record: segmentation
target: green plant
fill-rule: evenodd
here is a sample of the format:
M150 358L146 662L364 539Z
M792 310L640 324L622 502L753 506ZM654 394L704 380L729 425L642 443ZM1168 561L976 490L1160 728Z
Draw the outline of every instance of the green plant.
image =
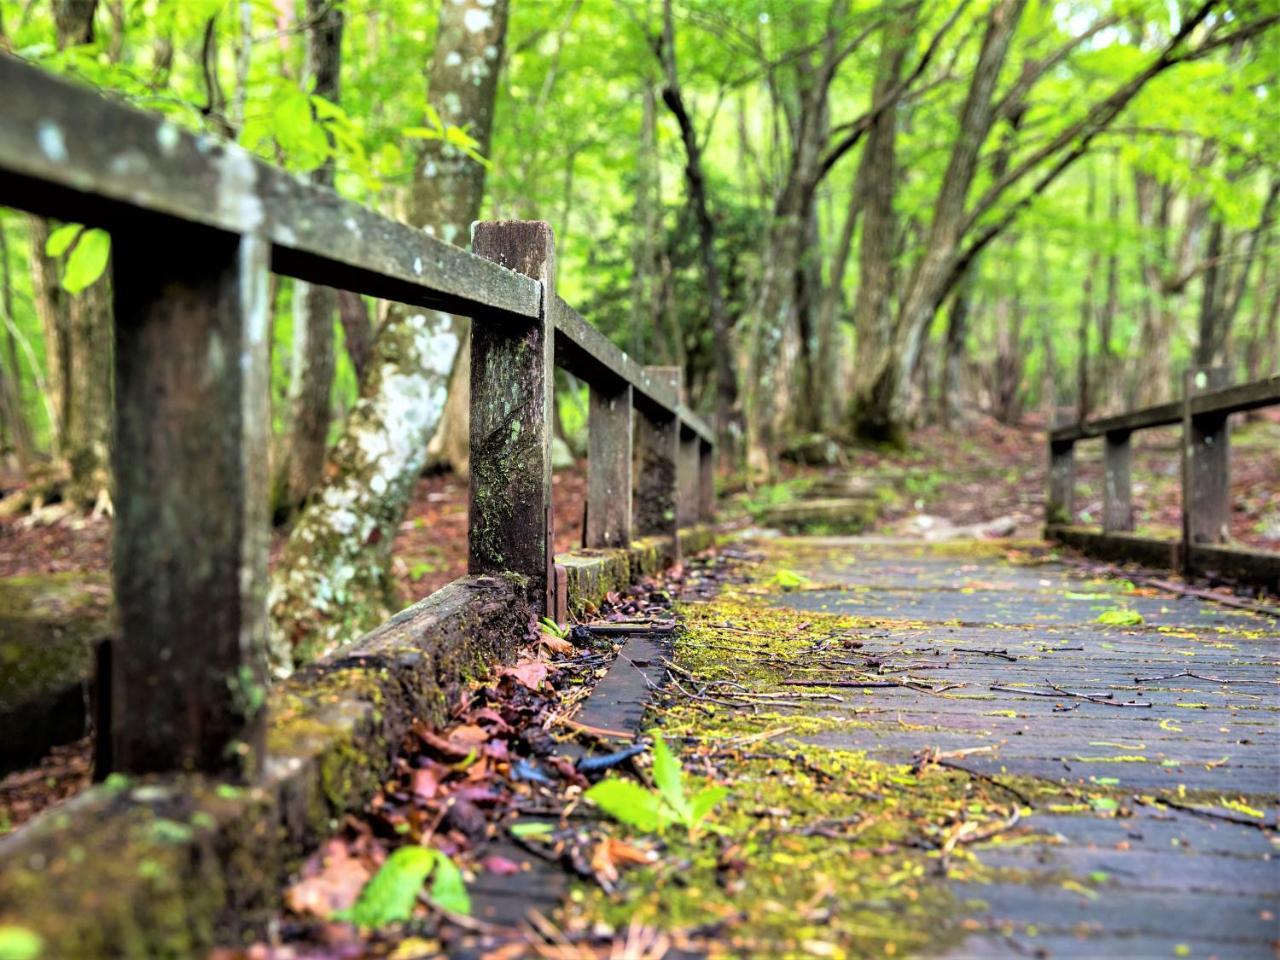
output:
M659 733L655 733L653 751L653 777L656 789L651 791L632 781L618 778L607 778L589 789L584 795L607 814L620 822L644 832L662 832L672 824L682 825L692 838L728 792L725 787L716 785L706 787L690 798L686 796L681 765Z
M438 908L455 914L470 915L470 903L461 872L448 856L436 849L413 846L397 849L368 882L351 908L334 914L334 919L352 923L363 928L378 928L394 922L402 922L410 918L419 893L428 876L433 876L428 898Z
M543 634L561 640L567 639L569 635L569 627L558 624L553 618L544 616L540 619L539 623Z
M1123 626L1132 626L1141 625L1144 621L1143 617L1137 610L1118 608L1102 611L1096 619L1098 623L1106 625Z
M770 584L778 587L785 591L802 588L809 585L811 581L802 575L788 569L779 569L769 581Z
M8 925L0 925L0 960L33 960L40 956L43 943L41 937L34 932L23 927Z

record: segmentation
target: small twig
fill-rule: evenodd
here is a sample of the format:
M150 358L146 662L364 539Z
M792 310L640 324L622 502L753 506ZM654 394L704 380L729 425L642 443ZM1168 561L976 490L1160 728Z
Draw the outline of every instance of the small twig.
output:
M946 759L937 761L938 766L960 772L988 783L1003 790L1016 799L1025 806L1034 809L1035 803L1025 794L1016 788L1001 781L994 776L968 768L956 762Z
M993 691L1048 698L1058 698L1064 696L1115 707L1149 708L1153 706L1151 702L1137 701L1115 701L1112 694L1097 696L1078 693L1066 690L1046 680L1045 682L1057 692L1050 692L1004 686L999 684L990 684L989 689Z
M1143 677L1134 677L1135 683L1153 682L1183 678L1191 678L1211 682L1225 684L1280 684L1280 680L1249 679L1241 678L1225 678L1198 674L1190 671L1183 671L1178 673L1163 676Z
M1045 683L1062 695L1115 707L1153 708L1152 702L1136 701L1116 701L1113 694L1108 694L1101 696L1096 696L1069 691L1045 679Z
M1018 658L1008 654L1007 649L998 650L992 649L968 648L954 647L953 651L959 653L968 653L979 654L999 658L1007 661L1016 662Z
M1207 808L1199 807L1165 797L1146 798L1141 796L1134 796L1134 801L1145 806L1163 805L1184 812L1202 817L1221 821L1237 825L1250 827L1268 832L1275 831L1276 825L1267 822L1241 818Z

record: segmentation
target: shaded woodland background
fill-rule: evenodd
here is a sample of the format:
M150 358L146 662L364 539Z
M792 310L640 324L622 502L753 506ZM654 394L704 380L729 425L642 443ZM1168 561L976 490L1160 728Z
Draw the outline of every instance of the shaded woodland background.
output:
M0 0L0 48L215 136L459 245L475 218L547 219L556 230L560 294L643 363L682 365L689 401L724 432L727 483L766 484L787 461L820 459L856 440L907 447L923 426L944 437L1045 420L1061 406L1080 416L1172 399L1187 364L1224 364L1238 381L1271 374L1280 366L1280 104L1280 5L1273 0L1234 2L715 0ZM406 578L391 556L427 469L466 473L467 321L282 279L274 285L273 506L280 532L271 599L278 670L332 648L397 607ZM110 514L111 363L110 239L101 231L43 221L0 210L0 423L7 495L0 512L50 527ZM557 392L562 463L584 452L586 391L566 377Z

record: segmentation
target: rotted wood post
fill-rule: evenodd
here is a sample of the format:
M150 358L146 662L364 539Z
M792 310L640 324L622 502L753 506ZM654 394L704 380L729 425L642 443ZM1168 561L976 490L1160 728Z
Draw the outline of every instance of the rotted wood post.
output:
M1196 394L1227 385L1229 376L1227 367L1189 369L1184 376L1182 527L1184 563L1190 554L1186 547L1192 544L1221 543L1229 540L1229 438L1227 413L1192 414L1190 400Z
M99 778L111 770L133 774L190 770L233 777L252 777L260 768L264 749L267 629L265 594L269 540L268 485L269 398L268 243L261 238L165 224L164 234L119 232L113 236L113 280L115 329L115 540L113 569L120 633L102 662L111 676L101 679L110 712L109 744L98 749Z
M677 486L677 464L679 452L679 421L674 410L660 413L643 409L637 419L635 437L637 468L635 491L635 526L638 535L676 535L678 515ZM680 381L679 367L647 367L646 371L651 378L677 387Z
M1105 433L1103 527L1106 532L1121 532L1134 530L1134 516L1132 502L1131 469L1131 431L1123 430Z
M541 282L542 302L539 319L523 324L477 316L472 326L471 356L469 572L475 574L512 572L527 578L528 599L541 611L555 612L552 533L551 456L554 375L553 334L548 321L548 306L555 292L554 236L549 224L538 221L489 221L472 225L472 252Z
M715 450L713 444L704 440L699 443L698 511L699 520L704 523L711 523L715 517Z
M682 424L680 434L678 468L678 527L686 527L697 523L699 519L700 475L701 470L700 441L693 429Z
M619 388L605 389L593 385L589 387L588 440L588 498L585 537L587 546L593 548L627 547L632 539L633 390L629 384Z

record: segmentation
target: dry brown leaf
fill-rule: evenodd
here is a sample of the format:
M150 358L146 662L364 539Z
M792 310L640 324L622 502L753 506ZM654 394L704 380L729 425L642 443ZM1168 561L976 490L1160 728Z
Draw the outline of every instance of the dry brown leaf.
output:
M298 882L287 889L285 896L287 907L298 915L310 915L326 919L335 912L352 906L371 875L363 861L350 855L344 841L333 839L327 845L323 854L323 864L319 872Z
M565 654L573 653L576 649L573 643L566 639L554 636L544 632L540 637L540 644L552 653Z
M504 667L499 671L500 675L510 676L529 689L536 691L540 689L548 673L548 668L546 663L536 660L526 660L512 667Z

